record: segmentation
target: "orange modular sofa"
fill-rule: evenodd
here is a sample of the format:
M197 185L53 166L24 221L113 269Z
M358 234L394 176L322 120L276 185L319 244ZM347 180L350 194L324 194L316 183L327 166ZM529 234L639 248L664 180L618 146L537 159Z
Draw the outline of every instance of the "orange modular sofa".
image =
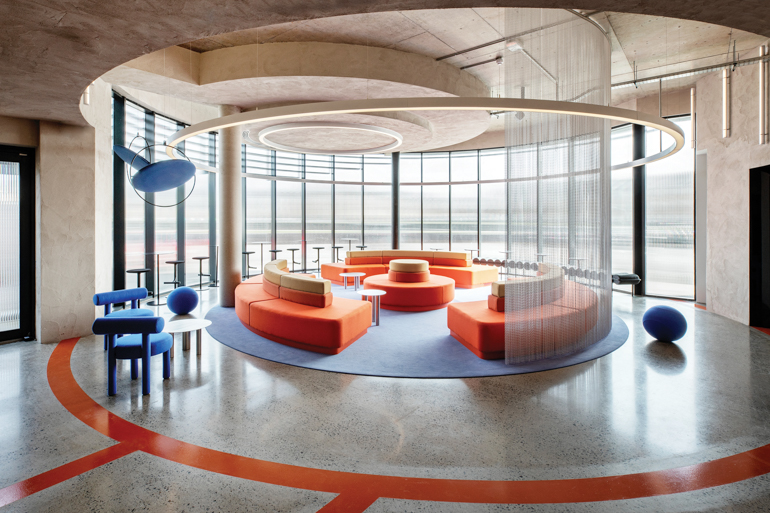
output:
M394 250L383 250L381 251L348 251L345 263L323 264L321 268L322 277L340 285L344 282L338 274L348 272L363 272L367 274L363 279L365 284L367 277L389 273L389 261L397 259L418 259L427 261L429 265L429 271L431 275L445 276L454 280L456 288L475 288L490 284L498 279L498 272L496 268L483 265L474 265L467 252Z
M389 262L389 270L387 275L382 274L370 277L364 284L364 289L378 289L387 292L380 299L382 308L388 310L411 311L425 311L443 308L454 299L454 280L443 276L430 276L428 261L417 259L396 259Z
M289 346L325 354L337 354L364 335L371 324L371 303L341 298L334 298L331 292L331 284L328 280L318 279L311 275L291 274L286 268L286 260L276 260L264 265L264 274L241 283L235 290L235 313L247 328L263 337Z
M493 282L487 301L452 303L448 306L447 322L451 335L481 359L500 359L505 357L505 296L529 298L518 305L513 301L515 308L510 313L515 331L534 348L552 347L558 351L559 346L567 348L582 339L596 325L598 313L598 298L594 291L583 285L564 279L563 269L541 263L539 276ZM532 322L533 317L544 322Z

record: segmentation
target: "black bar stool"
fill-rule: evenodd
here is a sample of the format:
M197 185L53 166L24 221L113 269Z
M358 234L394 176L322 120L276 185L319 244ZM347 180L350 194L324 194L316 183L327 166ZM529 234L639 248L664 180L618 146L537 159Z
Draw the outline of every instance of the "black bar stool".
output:
M199 261L199 289L197 289L201 291L205 289L202 288L202 277L206 276L210 278L212 274L203 274L202 271L202 264L203 260L207 260L210 258L207 256L197 256L199 257L194 257L192 258Z
M246 279L250 278L250 272L248 272L252 269L258 269L255 267L250 266L250 255L256 253L252 251L245 251L243 252L242 253L244 262L244 267L246 271L246 275L242 277L244 278L242 279Z
M291 255L291 272L295 272L295 264L301 264L301 262L299 262L299 263L295 261L295 252L299 250L299 248L287 248L288 251L292 252Z
M174 275L173 280L168 282L164 282L164 284L173 284L175 290L182 282L178 278L178 266L184 263L184 260L174 260L170 261L166 261L165 263L174 265Z
M319 273L321 272L320 253L320 251L325 248L323 247L314 247L311 249L317 250L317 260L316 260L311 263L315 263L319 264L317 269Z
M368 247L365 245L358 245L360 246L356 246L359 250L363 250Z
M277 249L270 249L269 252L273 253L272 260L276 260L277 258L277 253L281 252L283 250Z
M137 288L141 288L141 278L142 274L150 272L150 268L144 268L140 269L136 268L138 269L130 269L125 272L127 273L136 274L137 280ZM138 299L138 306L141 306L140 302L142 301Z
M343 249L345 247L343 246L332 246L332 258L333 262L340 262L339 255L339 249Z

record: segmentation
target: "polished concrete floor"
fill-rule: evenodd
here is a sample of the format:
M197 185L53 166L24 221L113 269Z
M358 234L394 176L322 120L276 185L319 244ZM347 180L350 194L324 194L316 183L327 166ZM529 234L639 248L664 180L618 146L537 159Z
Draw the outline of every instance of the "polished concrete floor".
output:
M100 337L81 338L72 351L70 367L78 386L97 403L87 408L106 410L136 425L184 443L264 461L317 469L383 476L460 480L520 481L600 478L689 467L705 484L694 491L675 493L653 486L649 495L626 500L557 504L487 504L393 499L383 495L339 511L766 511L770 510L770 473L713 487L699 474L702 464L770 445L770 336L694 307L692 303L638 298L615 293L613 310L629 325L630 339L619 350L601 359L567 368L531 374L485 378L423 380L367 377L323 372L272 363L233 350L204 335L203 355L183 350L178 339L171 379L161 380L161 358L153 358L151 395L141 396L141 380L131 381L127 362L119 366L117 396L106 395L106 365ZM335 494L296 478L297 487L272 485L270 479L242 478L183 464L139 449L16 500L4 508L10 511L319 511L332 511ZM62 404L51 388L63 389L48 361L58 346L19 342L0 346L0 490L115 445L116 440L86 425ZM643 312L655 303L678 307L690 325L686 337L674 345L653 342L640 325ZM213 303L214 293L206 300L196 313L201 316ZM581 481L584 487L603 487L605 480ZM768 460L757 463L770 471Z

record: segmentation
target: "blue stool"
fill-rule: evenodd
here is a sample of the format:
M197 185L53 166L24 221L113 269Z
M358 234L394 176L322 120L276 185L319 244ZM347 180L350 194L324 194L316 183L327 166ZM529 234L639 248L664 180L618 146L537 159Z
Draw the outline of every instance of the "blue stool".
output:
M170 352L173 342L172 335L162 332L165 322L163 318L157 317L135 317L133 318L100 318L95 320L92 327L93 334L104 335L109 338L108 349L108 396L116 395L116 359L131 359L131 378L135 380L138 376L138 360L142 359L142 394L150 394L149 382L150 378L150 357L159 354L164 354L163 367L163 377L167 380L170 376ZM126 335L118 338L119 333Z
M682 338L687 330L687 323L683 315L677 310L668 306L659 305L648 309L643 316L643 326L646 331L657 340L664 342L672 342Z
M148 297L148 293L146 288L139 287L136 288L94 294L93 301L96 306L104 306L104 317L113 318L146 317L150 317L154 315L153 310L139 308L139 301ZM131 302L131 308L115 311L111 311L112 304L129 302ZM104 337L104 350L108 350L108 336Z

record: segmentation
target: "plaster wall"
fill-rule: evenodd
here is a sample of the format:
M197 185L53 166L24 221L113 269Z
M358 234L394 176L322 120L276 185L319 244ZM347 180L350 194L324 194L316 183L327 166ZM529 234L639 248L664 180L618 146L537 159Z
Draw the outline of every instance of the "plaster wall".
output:
M770 144L758 145L758 93L759 69L757 65L738 67L732 74L731 120L732 130L730 137L722 138L722 89L721 72L707 74L697 82L697 131L698 149L708 151L707 229L706 300L708 310L745 324L749 321L749 169L770 164Z

